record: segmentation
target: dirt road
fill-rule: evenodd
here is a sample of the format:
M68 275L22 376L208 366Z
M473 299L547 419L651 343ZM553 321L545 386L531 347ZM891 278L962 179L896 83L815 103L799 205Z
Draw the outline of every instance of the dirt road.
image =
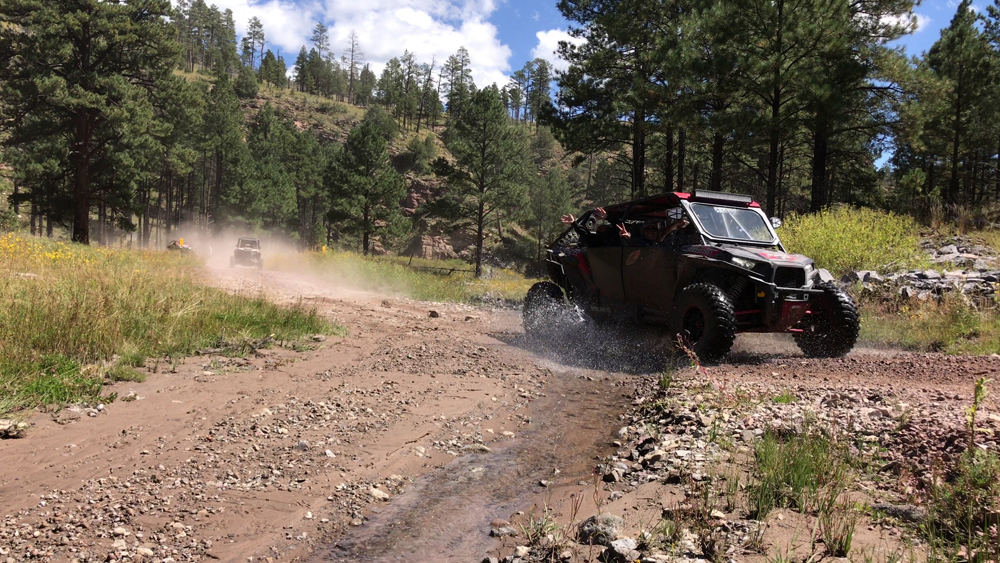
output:
M24 439L0 441L0 561L196 560L479 561L487 552L509 552L515 542L490 539L491 522L550 502L565 520L568 495L594 489L592 476L599 457L611 455L625 413L663 366L647 358L648 339L605 335L536 349L523 340L518 312L429 303L338 287L321 279L287 273L236 269L221 272L217 283L233 291L262 292L278 302L304 302L347 329L347 335L263 351L245 359L200 355L177 364L150 362L147 381L115 385L118 400L95 409L71 409L35 415ZM763 382L767 385L827 388L857 386L889 388L897 397L923 392L936 403L961 405L979 373L996 373L998 358L959 359L868 351L834 362L806 361L780 341L745 342L733 362L710 368L707 375L717 380ZM623 495L614 500L621 512L650 500ZM656 491L658 504L669 505L681 491L667 488Z

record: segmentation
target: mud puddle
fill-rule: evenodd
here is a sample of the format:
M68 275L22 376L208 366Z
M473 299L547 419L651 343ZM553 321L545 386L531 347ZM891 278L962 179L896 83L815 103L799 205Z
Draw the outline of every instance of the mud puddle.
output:
M536 401L529 409L530 423L514 440L491 444L492 453L459 456L447 465L420 478L404 493L393 498L392 503L379 509L364 526L353 530L332 547L320 550L313 561L428 562L478 562L494 546L489 534L492 519L505 519L554 490L590 480L597 456L609 452L614 433L618 428L617 415L623 410L626 399L611 374L591 380L581 374L581 370L561 371L554 369L545 397ZM542 479L550 482L548 489L539 486Z

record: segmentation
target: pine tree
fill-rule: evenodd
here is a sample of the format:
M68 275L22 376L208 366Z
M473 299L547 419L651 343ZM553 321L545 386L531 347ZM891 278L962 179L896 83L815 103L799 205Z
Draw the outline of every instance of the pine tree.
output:
M218 63L213 70L217 72L223 72L232 75L238 71L239 63L239 56L237 50L237 43L235 23L233 13L231 9L226 9L223 15L223 20L219 30L214 35L216 39L219 53L218 58Z
M989 93L990 62L993 57L985 37L977 27L977 17L971 6L971 0L962 0L948 28L944 29L940 38L927 53L927 63L930 69L947 84L946 100L948 104L947 117L942 120L942 128L949 133L951 146L949 183L943 195L944 203L951 204L959 203L962 199L960 186L961 162L970 137L970 123L978 106Z
M129 175L139 172L125 168L111 175L118 148L152 132L156 125L152 120L151 96L170 73L179 50L168 18L172 12L168 0L131 0L115 3L92 0L5 0L0 6L0 83L4 89L0 120L5 131L4 144L15 149L9 152L45 150L49 155L35 153L27 159L52 164L60 177L69 178L72 188L55 210L64 213L72 210L74 241L86 244L90 241L90 213L95 192L127 202L133 188ZM31 186L32 190L51 195L65 183L61 181Z
M378 96L378 100L384 107L392 109L393 116L398 120L401 119L402 111L404 107L404 102L403 97L404 93L403 72L402 66L399 58L394 57L387 62L379 79L377 84Z
M261 82L267 83L276 86L280 85L281 79L283 75L283 70L279 68L277 59L274 55L271 50L267 50L258 69L258 77Z
M360 106L367 106L372 103L377 81L375 74L370 69L369 65L365 65L360 74L354 89L354 99L353 103Z
M249 175L244 178L242 184L231 199L236 208L245 211L245 219L268 228L283 229L295 224L297 206L294 173L290 164L291 156L296 151L294 125L276 115L272 106L268 102L259 112L251 124L247 140L247 146L253 158Z
M359 70L364 61L364 57L360 47L360 41L356 32L353 29L348 36L348 46L342 58L343 65L348 75L348 103L361 105L355 99L355 89L356 83L360 77ZM367 70L367 65L364 69Z
M216 222L226 214L222 207L223 202L238 201L237 191L242 184L246 175L250 157L244 138L244 116L237 97L227 73L219 73L210 93L204 121L204 147L210 158L210 177L208 181L211 188L206 195L206 222ZM148 241L148 231L145 236Z
M560 219L564 215L573 212L572 193L564 173L560 167L553 167L548 173L540 177L532 184L529 196L528 210L529 214L528 223L531 233L537 240L536 258L541 260L543 245L548 243L560 232L565 228Z
M256 74L250 66L246 66L241 69L234 86L234 89L238 97L242 99L247 99L256 98L258 91L258 86Z
M330 42L327 27L318 21L310 39L321 58L327 59L330 54Z
M531 82L530 94L526 100L536 124L536 132L538 125L538 117L541 116L551 103L550 91L552 78L552 73L549 65L544 59L535 59L525 67L530 69L530 84Z
M561 0L558 6L563 15L577 26L570 28L570 35L585 40L580 46L569 42L560 43L559 54L570 63L570 68L558 77L559 90L557 103L548 119L567 149L587 154L614 149L620 157L629 161L632 169L631 192L634 196L645 192L647 136L653 124L660 120L658 113L668 106L657 96L654 80L660 71L660 44L670 39L662 35L677 33L676 9L654 0L616 0L594 3L587 0ZM524 103L531 104L530 90Z
M371 250L371 238L379 233L394 234L400 232L402 223L400 201L405 195L405 182L391 165L385 138L373 122L364 121L352 129L328 176L327 185L330 191L332 204L330 220L339 224L344 232L360 234L362 238L362 249L366 256Z
M456 54L451 56L447 59L443 69L449 120L452 120L463 112L464 105L469 98L475 86L472 80L471 71L471 63L469 53L464 47L460 47Z
M258 18L255 16L249 20L246 34L243 39L243 47L245 63L252 68L256 68L257 64L262 59L265 45L265 36L262 24Z
M476 234L475 276L481 277L485 232L490 220L502 212L511 212L523 206L528 178L526 170L527 147L523 134L510 124L497 87L493 85L473 94L454 124L454 132L450 137L450 149L455 158L457 172L454 176L456 205L463 218L471 221Z
M295 81L296 89L302 92L306 91L306 81L308 74L308 54L304 45L298 55L294 67Z
M278 55L275 65L275 75L274 77L276 80L275 84L280 87L284 88L288 86L287 69L287 65L282 55Z

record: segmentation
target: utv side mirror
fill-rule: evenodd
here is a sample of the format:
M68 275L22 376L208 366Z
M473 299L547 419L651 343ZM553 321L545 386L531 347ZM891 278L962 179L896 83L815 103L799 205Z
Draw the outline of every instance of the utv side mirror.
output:
M667 216L672 220L678 220L683 218L683 209L679 207L675 207L667 210Z
M781 219L777 217L770 217L770 222L773 228L776 229L780 228L783 223Z

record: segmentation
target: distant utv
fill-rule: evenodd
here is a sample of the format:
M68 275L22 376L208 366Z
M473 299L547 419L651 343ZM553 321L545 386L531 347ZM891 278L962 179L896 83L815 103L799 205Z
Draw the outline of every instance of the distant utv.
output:
M260 248L260 244L258 239L254 238L240 237L238 241L232 257L230 259L230 268L234 267L238 265L255 267L262 270L263 265Z
M570 227L547 248L547 268L551 280L534 284L526 296L523 319L527 334L538 334L568 302L595 320L630 321L663 326L670 341L691 348L702 360L717 360L729 353L738 332L789 332L807 357L834 357L846 355L855 344L860 329L856 305L844 291L826 281L807 256L786 253L774 230L781 221L767 217L750 196L701 191L695 194L668 193L588 211L578 219L563 217Z

